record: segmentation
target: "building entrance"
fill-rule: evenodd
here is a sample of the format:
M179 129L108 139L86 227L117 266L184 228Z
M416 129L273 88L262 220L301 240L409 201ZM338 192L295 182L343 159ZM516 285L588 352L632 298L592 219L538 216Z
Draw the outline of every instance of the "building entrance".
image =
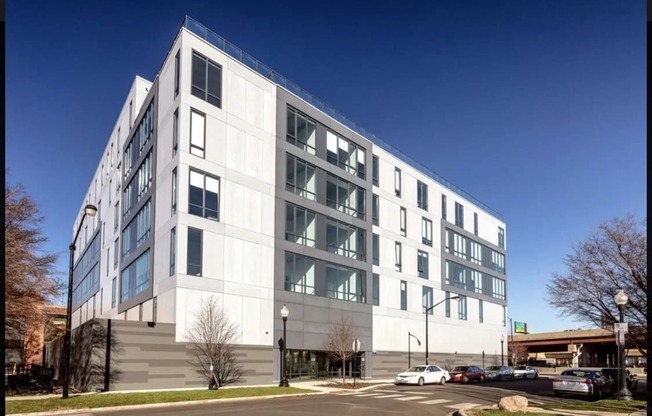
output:
M342 377L342 371L345 372L346 377L355 377L359 378L363 371L362 352L357 353L353 358L345 362L343 371L341 361L330 358L326 352L322 351L298 350L288 349L286 357L286 371L288 379L321 379Z

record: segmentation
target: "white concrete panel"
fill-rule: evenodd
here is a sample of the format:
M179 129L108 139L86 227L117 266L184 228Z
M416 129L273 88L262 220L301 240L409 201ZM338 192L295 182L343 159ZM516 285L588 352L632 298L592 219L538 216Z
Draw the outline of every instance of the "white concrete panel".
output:
M244 171L247 175L257 179L262 179L262 175L263 157L269 157L269 155L264 155L263 150L262 141L248 134L246 136L244 161L245 167Z
M264 101L263 106L264 106L263 115L263 129L267 132L275 135L276 131L276 88L272 88L271 92L265 91L263 97Z
M243 333L247 331L257 332L258 328L258 322L249 322L243 321L243 296L224 294L223 299L223 309L227 320L236 326L238 335L237 340L238 343L242 343Z
M261 254L260 281L260 286L265 288L274 289L274 248L260 245Z
M238 172L244 172L244 162L245 142L246 136L244 132L230 125L227 125L226 134L226 164L227 168L232 169Z
M257 232L261 232L262 228L262 213L264 212L262 204L262 196L260 192L248 188L244 188L244 204L242 207L244 216L243 225L246 229ZM266 220L270 220L273 222L272 218L266 218Z
M276 148L274 144L262 142L262 153L264 156L262 160L261 167L261 179L266 183L275 186L276 182Z
M209 115L206 119L206 140L205 153L206 159L218 165L225 166L230 155L227 154L227 131L226 124L220 119Z
M261 300L249 297L243 297L242 300L243 305L242 314L242 321L241 342L244 344L259 345L263 342L264 338L263 336L264 332L260 326ZM255 322L255 326L251 324Z
M228 100L225 100L225 104L224 109L233 115L241 119L246 119L246 83L245 79L231 71L226 70L225 73L227 88Z
M225 180L222 185L224 190L223 200L224 208L224 217L223 222L226 224L238 227L243 227L244 219L244 210L245 204L244 196L245 190L241 185Z
M224 262L224 280L226 281L243 283L243 241L238 239L233 238L226 236L224 240L224 258L230 260Z
M256 127L262 129L263 127L264 113L263 90L250 82L246 82L246 121Z
M176 289L174 290L170 290L163 293L157 295L157 301L158 305L157 310L157 322L171 323L175 323L176 319L177 303Z
M262 234L268 236L274 236L274 231L275 199L273 195L268 195L262 194L261 206L265 208L262 213L263 218L261 226Z
M254 286L260 286L261 280L261 247L257 244L244 241L243 244L243 283Z
M213 279L224 279L224 239L223 235L218 234L204 230L203 235L203 265L202 274L204 278Z

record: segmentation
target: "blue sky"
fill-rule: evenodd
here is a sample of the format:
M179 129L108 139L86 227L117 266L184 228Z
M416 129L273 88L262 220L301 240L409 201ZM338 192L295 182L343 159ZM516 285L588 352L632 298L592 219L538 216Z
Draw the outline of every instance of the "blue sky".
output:
M62 253L57 266L65 277L73 222L130 85L137 74L152 81L186 13L323 100L502 214L507 224L509 317L527 323L531 332L576 328L587 325L561 319L544 300L545 286L554 272L564 272L563 257L602 222L631 213L642 219L646 214L646 98L645 1L620 2L595 0L464 1L255 2L147 1L120 2L26 1L10 0L6 6L6 165L10 170L9 182L21 182L42 208L48 250Z

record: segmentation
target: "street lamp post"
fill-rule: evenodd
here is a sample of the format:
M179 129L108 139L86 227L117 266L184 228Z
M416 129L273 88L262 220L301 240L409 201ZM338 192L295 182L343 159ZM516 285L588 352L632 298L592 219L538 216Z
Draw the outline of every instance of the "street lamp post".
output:
M624 345L621 347L620 340L620 334L617 333L617 341L619 362L618 393L618 400L632 401L632 393L628 390L626 380L626 366L624 352ZM622 325L624 322L624 308L628 301L628 297L621 288L614 297L614 300L619 310L619 321ZM624 340L624 333L621 338Z
M409 332L408 333L408 371L411 367L411 357L410 338L413 337L415 338L418 343L419 347L421 345L420 340L414 335Z
M427 365L429 364L428 359L429 355L428 342L428 316L430 311L443 302L461 298L458 296L453 296L455 297L446 298L443 300L430 307L426 308L425 312L426 316L425 321L426 326L425 329L425 364Z
M504 334L501 334L501 366L505 365L504 364Z
M286 372L286 367L285 363L286 353L285 355L287 341L286 336L286 325L287 319L289 315L289 310L285 304L281 310L281 314L283 321L283 341L281 349L281 378L279 386L282 387L289 387L289 383L287 379Z
M94 217L97 212L97 207L88 203L84 208L84 212L80 221L73 240L69 247L70 256L69 269L69 276L67 300L66 330L64 339L63 374L63 389L62 398L65 399L69 397L70 371L71 330L72 311L73 277L74 253L76 248L75 243L80 232L86 216Z

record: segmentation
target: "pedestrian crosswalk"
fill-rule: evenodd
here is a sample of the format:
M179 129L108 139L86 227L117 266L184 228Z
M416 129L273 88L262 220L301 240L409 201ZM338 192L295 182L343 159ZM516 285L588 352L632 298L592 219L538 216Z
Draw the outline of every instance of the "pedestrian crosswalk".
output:
M340 395L352 396L353 397L367 398L390 399L400 401L407 401L427 405L442 405L445 407L457 410L463 409L471 407L481 406L481 404L468 402L462 403L454 403L453 400L447 399L428 399L428 396L425 396L423 391L419 392L411 391L399 391L391 390L375 389L372 391L353 391L340 393Z

